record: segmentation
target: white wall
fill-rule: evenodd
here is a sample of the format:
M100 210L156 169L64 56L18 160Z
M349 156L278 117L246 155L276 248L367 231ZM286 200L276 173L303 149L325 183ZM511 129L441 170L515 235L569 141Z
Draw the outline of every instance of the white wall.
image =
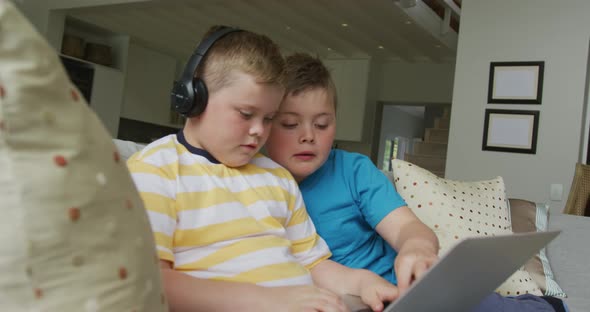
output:
M451 63L432 64L428 63L410 63L392 61L388 62L384 62L380 68L379 93L378 99L385 102L424 103L450 103L452 98L453 82L454 78L455 64Z
M34 0L23 0L14 2L19 10L21 11L40 33L44 35L47 40L57 51L61 50L62 35L64 27L65 15L63 11L59 10L50 10L50 5L52 4L46 1Z
M336 86L338 100L336 132L335 139L340 140L361 141L363 134L363 125L365 110L367 102L367 95L370 65L370 59L325 59L323 61L326 67L330 70L332 78Z
M362 138L361 142L365 142L371 145L373 136L374 135L378 135L378 131L374 134L374 123L376 116L377 103L379 99L381 68L382 61L375 59L371 59L369 65L368 81L364 117L363 123Z
M506 183L508 196L528 199L539 202L549 201L549 188L552 183L562 184L564 188L563 201L551 202L552 211L561 211L565 203L580 150L580 141L582 122L590 30L590 1L584 0L494 0L470 0L463 3L453 97L448 151L446 169L446 176L453 179L476 180L502 176ZM523 109L540 110L540 120L536 155L481 151L485 108ZM513 105L487 104L487 90L490 61L528 61L545 60L545 66L542 105Z
M121 117L163 125L170 125L170 91L175 77L177 62L173 57L152 50L133 43L129 45L129 51L125 86L124 99L121 111Z
M118 133L119 120L124 90L124 72L111 68L105 66L95 65L94 68L93 88L91 98L91 107L95 112L111 135L116 138Z
M48 19L49 9L46 2L40 3L35 2L27 0L28 1L12 1L24 16L25 15L30 22L34 25L36 29L42 33L44 33L47 27Z

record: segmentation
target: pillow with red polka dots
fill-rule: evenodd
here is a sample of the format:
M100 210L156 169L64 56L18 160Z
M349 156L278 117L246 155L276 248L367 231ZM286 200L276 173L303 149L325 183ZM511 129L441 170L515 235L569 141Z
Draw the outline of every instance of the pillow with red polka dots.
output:
M0 0L0 115L0 255L0 311L154 311L167 311L153 238L147 216L130 176L107 131L91 110L78 91L69 81L57 55L10 1Z
M433 230L439 239L440 247L439 255L443 254L462 238L474 236L490 236L512 233L510 214L507 204L505 193L505 186L502 177L484 181L454 181L438 177L432 173L411 163L396 159L392 161L393 179L396 189L416 216ZM541 291L528 272L521 268L505 281L496 291L505 296L512 295L531 294L542 295Z

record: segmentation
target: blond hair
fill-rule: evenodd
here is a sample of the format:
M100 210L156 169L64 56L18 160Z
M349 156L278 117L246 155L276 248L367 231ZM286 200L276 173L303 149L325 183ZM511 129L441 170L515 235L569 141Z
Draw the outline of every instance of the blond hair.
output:
M318 57L314 57L305 53L296 53L287 57L285 62L284 81L286 91L286 95L296 95L304 91L320 88L326 90L333 100L334 108L337 106L337 97L336 88L329 71Z
M233 77L232 72L237 70L253 76L258 83L269 84L273 84L283 86L283 81L284 59L277 44L265 35L258 34L244 30L242 31L229 33L215 42L207 52L195 74L195 76L205 80L209 94L215 92L231 84ZM206 37L226 26L213 26L208 30L203 39Z

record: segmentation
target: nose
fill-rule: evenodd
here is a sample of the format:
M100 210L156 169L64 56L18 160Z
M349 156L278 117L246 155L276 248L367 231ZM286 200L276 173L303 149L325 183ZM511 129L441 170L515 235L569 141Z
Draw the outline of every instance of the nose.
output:
M315 134L313 130L309 127L304 127L299 139L300 143L314 143L315 141Z
M250 125L249 134L251 136L262 136L265 130L265 126L263 122L264 121L255 121Z

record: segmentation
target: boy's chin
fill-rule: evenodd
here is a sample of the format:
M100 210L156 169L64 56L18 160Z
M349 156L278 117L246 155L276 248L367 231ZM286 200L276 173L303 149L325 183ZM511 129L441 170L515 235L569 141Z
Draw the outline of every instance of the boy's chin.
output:
M290 171L294 174L293 175L298 182L302 181L318 169L314 167L312 168L307 167L309 168L298 168L298 170L288 170Z
M248 164L252 158L253 157L244 157L240 158L232 159L229 160L221 161L225 166L233 168L241 167Z
M241 167L249 163L249 161L244 161L246 162L241 161L239 162L223 162L224 165L231 168L236 168Z

